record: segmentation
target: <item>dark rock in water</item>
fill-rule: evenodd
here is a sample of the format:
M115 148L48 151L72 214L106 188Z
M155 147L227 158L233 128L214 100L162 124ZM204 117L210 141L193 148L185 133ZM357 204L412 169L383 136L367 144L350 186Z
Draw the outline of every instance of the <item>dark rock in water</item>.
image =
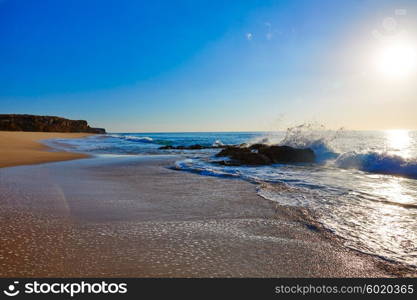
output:
M211 149L220 148L224 147L220 145L216 146L203 146L199 144L193 144L195 145L185 146L181 146L183 145L177 146L171 146L171 145L159 147L160 150L192 150Z
M315 153L310 149L299 149L287 146L271 146L263 144L254 144L253 146L247 147L227 146L215 156L220 157L228 157L232 160L220 162L220 164L227 165L237 165L241 164L250 165L265 165L275 163L294 163L301 162L303 163L315 161Z
M315 155L312 149L299 149L288 146L271 146L267 147L259 148L258 153L268 156L274 163L278 163L285 162L283 163L292 162L304 162L306 163L315 161Z
M254 152L250 148L244 147L228 146L225 148L215 156L220 157L226 156L232 159L232 161L227 161L221 162L221 164L228 165L237 165L241 164L254 165L265 165L273 163L267 156Z
M173 146L167 145L166 146L162 146L157 149L164 150L168 150L173 149Z
M164 150L191 150L198 149L196 150L203 149L203 146L196 144L197 145L185 146L175 146L169 145L160 147L157 149Z
M239 166L243 165L239 162L234 160L223 160L219 161L215 161L214 163L225 166Z
M217 152L216 157L221 157L226 156L231 157L235 155L239 155L239 153L244 153L249 152L251 151L247 148L240 147L234 146L228 146L226 147L218 153Z
M204 148L204 147L198 144L194 144L196 145L192 145L188 147L188 149L193 150L200 150Z
M258 150L258 151L263 148L269 147L268 145L262 144L252 144L254 145L250 145L249 148L251 150Z
M234 145L226 145L204 146L197 144L189 146L173 146L169 145L160 147L161 150L190 150L213 149L223 148L216 156L219 157L229 157L231 160L216 161L216 163L229 166L246 165L267 165L275 163L315 162L315 153L310 149L299 149L287 146L272 146L264 144L256 144L249 146L246 143L238 146Z
M71 120L59 117L51 116L22 115L15 114L0 114L0 130L7 131L20 131L43 132L81 132L97 134L104 134L107 132L102 128L93 128L88 125L87 121L83 120Z

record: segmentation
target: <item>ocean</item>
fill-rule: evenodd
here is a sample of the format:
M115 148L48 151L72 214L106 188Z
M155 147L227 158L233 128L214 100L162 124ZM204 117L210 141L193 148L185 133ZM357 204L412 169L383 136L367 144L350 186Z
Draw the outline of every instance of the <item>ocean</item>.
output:
M344 130L334 131L303 125L280 132L221 132L199 133L115 133L83 139L48 141L53 147L97 155L162 155L173 154L178 158L174 166L169 166L179 171L192 172L205 176L217 176L227 180L231 178L249 181L257 185L257 193L264 198L282 205L303 207L308 211L327 229L341 238L347 247L393 261L417 267L417 131L398 130L386 131L350 131ZM166 145L174 146L199 144L204 146L228 144L257 143L259 142L313 149L317 157L317 162L310 164L277 164L269 166L223 166L215 163L215 155L220 149L186 150L160 150L159 147Z

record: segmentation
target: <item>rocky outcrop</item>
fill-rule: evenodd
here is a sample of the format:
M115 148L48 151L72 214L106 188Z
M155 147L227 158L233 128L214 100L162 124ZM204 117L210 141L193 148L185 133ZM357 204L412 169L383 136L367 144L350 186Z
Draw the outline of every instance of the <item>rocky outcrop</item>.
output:
M226 147L215 156L220 157L227 157L231 160L220 161L219 163L225 165L265 165L277 163L311 163L315 161L315 153L310 149L299 149L287 146L273 146L262 144L256 144L248 147L230 146Z
M195 145L185 146L184 145L176 146L170 145L158 147L162 150L190 150L213 149L223 149L215 157L228 157L228 160L215 161L215 163L226 165L266 165L278 163L310 163L315 162L316 157L312 149L300 149L287 146L280 146L261 144L256 144L250 145L246 144L236 145L223 145L203 146L199 144L193 144Z
M210 149L214 149L223 148L225 147L220 145L212 146L205 146L198 144L193 144L195 145L185 146L182 145L178 146L174 146L170 145L164 146L159 147L158 149L163 150L193 150Z
M20 131L43 132L81 132L97 134L104 134L107 132L102 128L93 128L88 125L87 121L83 120L71 120L59 117L51 116L22 115L13 114L0 114L0 130L5 131Z
M206 148L198 144L194 144L196 145L186 146L174 146L170 145L159 147L159 149L164 150L200 150Z

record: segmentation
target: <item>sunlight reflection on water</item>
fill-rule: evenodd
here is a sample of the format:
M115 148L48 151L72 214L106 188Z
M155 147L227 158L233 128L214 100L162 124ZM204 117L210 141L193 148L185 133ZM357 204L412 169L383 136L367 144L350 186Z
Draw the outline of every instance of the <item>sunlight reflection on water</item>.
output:
M386 137L389 150L389 151L406 158L410 157L410 153L409 148L411 141L410 135L408 130L390 130L386 131Z

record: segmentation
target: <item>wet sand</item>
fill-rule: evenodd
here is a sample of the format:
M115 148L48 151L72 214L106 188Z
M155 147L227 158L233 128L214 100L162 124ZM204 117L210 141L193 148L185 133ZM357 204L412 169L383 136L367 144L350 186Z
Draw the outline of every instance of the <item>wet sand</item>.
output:
M40 132L22 132L0 131L0 168L3 167L34 164L58 161L62 161L83 158L87 157L87 155L77 153L50 151L48 147L40 142L40 140L59 138L79 138L88 136L92 134L80 133L62 133Z
M308 225L303 217L303 211L277 205L256 195L254 184L238 180L210 177L172 170L166 167L175 162L175 157L120 157L97 158L30 166L24 166L0 169L0 226L1 230L0 267L0 276L105 277L385 277L406 275L405 271L396 265L389 264L377 258L346 249L324 232Z

